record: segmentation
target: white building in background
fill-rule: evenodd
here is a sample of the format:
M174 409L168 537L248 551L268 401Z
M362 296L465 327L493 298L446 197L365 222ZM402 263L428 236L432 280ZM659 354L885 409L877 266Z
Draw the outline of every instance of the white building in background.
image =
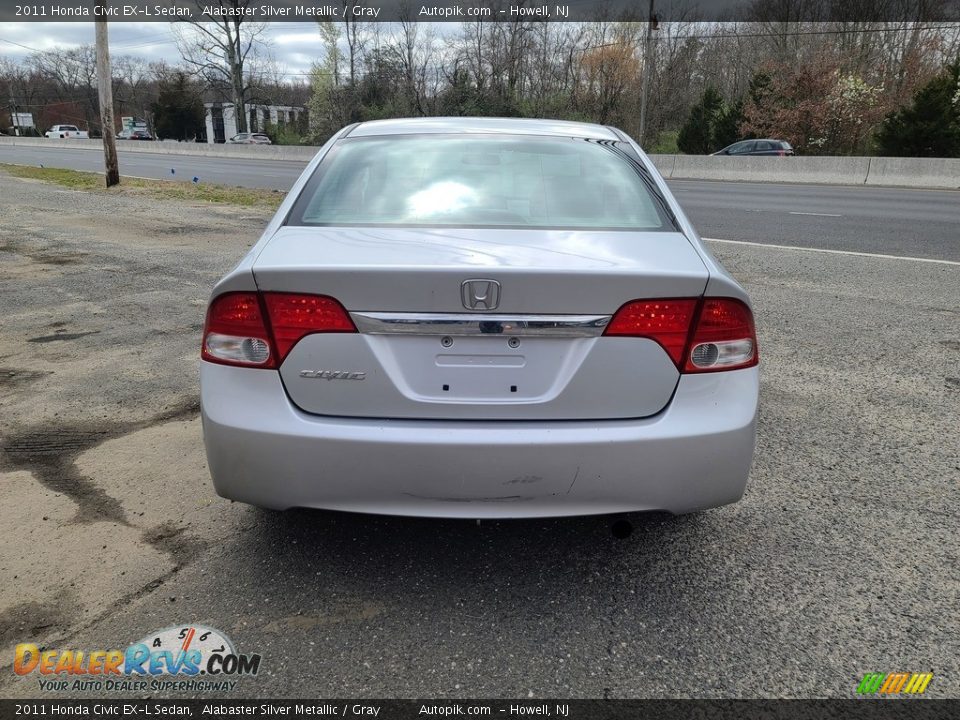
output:
M277 128L282 128L288 125L295 125L305 111L304 107L273 105L248 104L244 107L248 116L247 132L263 132L268 124ZM221 103L209 102L204 104L205 110L207 144L223 143L238 133L234 105L230 103Z

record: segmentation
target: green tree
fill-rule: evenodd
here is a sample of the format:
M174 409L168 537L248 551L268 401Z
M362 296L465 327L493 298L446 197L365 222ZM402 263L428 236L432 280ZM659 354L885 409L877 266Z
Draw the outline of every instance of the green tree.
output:
M309 103L310 133L314 142L322 143L347 122L348 115L345 111L343 100L345 95L344 89L340 87L340 76L342 71L343 57L339 47L340 32L336 24L327 17L316 21L324 50L324 57L322 62L314 64L311 73L312 94Z
M449 81L449 85L442 93L440 97L440 109L442 114L452 116L476 116L488 114L481 93L471 81L466 70L455 66Z
M763 101L764 97L771 85L772 81L770 74L764 71L759 71L754 74L751 79L749 85L748 95L751 103L755 105L760 105Z
M881 154L892 156L937 157L960 157L960 57L940 74L931 80L916 93L911 105L887 116L877 135L878 148Z
M157 100L150 106L154 119L154 129L159 138L190 140L203 133L205 125L205 113L201 97L197 89L186 74L178 71L160 82Z
M714 120L712 144L714 152L745 138L740 129L744 119L743 112L743 101L738 101L732 104L724 104Z
M708 87L703 94L699 102L694 105L687 120L681 128L678 135L677 144L680 151L686 154L707 154L715 151L714 142L714 126L723 107L723 100L720 94L712 87Z

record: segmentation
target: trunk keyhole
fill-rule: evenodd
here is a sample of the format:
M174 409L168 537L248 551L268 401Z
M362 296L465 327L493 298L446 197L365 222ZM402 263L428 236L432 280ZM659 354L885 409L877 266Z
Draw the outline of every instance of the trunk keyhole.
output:
M515 348L519 347L520 343L519 339L515 337L513 337L508 340L508 344L510 348Z
M452 347L453 343L453 338L448 336L444 336L441 340L441 345L446 348Z

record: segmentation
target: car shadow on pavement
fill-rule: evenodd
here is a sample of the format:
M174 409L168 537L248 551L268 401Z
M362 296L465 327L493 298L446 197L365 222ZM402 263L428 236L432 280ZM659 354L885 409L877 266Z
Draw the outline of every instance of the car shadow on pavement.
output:
M662 673L671 659L713 653L724 637L750 643L756 634L749 623L731 622L731 617L756 614L759 597L754 572L757 538L743 530L751 524L741 504L681 517L658 513L552 519L487 521L422 519L304 510L272 512L242 507L239 527L179 576L178 583L187 590L175 598L178 616L196 616L270 658L272 675L257 679L256 692L314 692L336 696L432 697L466 688L480 696L520 697L539 687L596 696L635 695L638 673ZM613 524L625 518L634 525L626 539L613 536ZM163 595L153 610L168 617L172 607Z
M682 516L656 513L527 520L446 520L394 517L307 510L274 512L251 509L255 521L239 542L255 546L261 557L266 553L271 560L261 565L265 584L281 574L292 587L317 583L362 597L383 597L386 587L391 601L420 598L427 586L432 597L454 602L480 597L507 600L506 596L558 602L605 592L614 596L639 590L644 596L650 591L678 596L677 578L711 574L710 554L702 548L715 548L724 525L718 511Z

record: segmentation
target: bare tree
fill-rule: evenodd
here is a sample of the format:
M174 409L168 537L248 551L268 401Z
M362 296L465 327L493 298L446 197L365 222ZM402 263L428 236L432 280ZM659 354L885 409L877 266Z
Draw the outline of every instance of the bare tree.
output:
M347 65L349 73L349 83L351 87L355 87L358 77L358 73L366 46L367 40L365 29L367 24L356 19L347 9L353 4L350 0L343 0L343 36L347 45Z
M164 65L160 63L148 63L145 59L129 56L112 57L114 107L119 115L125 114L148 118L150 104L156 99L157 89L156 79L164 72Z
M52 83L28 64L15 62L12 58L0 56L0 104L8 104L9 125L14 125L13 113L30 113L34 115L34 121L39 123L38 111L42 108L44 100L50 96L53 91ZM6 126L2 125L0 130L6 131Z
M643 24L623 15L587 23L467 22L449 32L436 32L432 24L416 22L419 6L411 0L399 0L402 14L393 24L360 23L339 13L318 23L320 42L309 84L295 88L291 78L271 60L260 26L235 18L193 25L179 24L185 64L237 106L238 130L250 127L243 106L253 103L303 105L309 99L311 128L317 141L349 122L401 115L523 115L607 122L638 134ZM693 15L659 26L649 65L648 145L666 147L706 88L716 88L736 133L744 129L742 112L769 74L786 76L791 68L829 68L831 82L822 88L809 77L809 86L830 100L833 113L853 113L860 124L848 127L839 115L816 136L827 138L819 151L846 152L868 150L877 114L908 103L916 90L960 51L960 24L901 17L891 22L863 21L832 0L754 0L747 13L708 23ZM33 104L48 122L79 121L85 113L95 127L96 101L89 47L38 53L28 59L26 72L0 66L0 100L10 103L11 87L19 105ZM157 72L135 61L115 58L115 99L125 113L142 107L155 90ZM209 0L218 8L241 8L255 0ZM894 6L904 0L862 0ZM503 0L483 0L493 9ZM785 123L776 112L764 116ZM944 0L922 0L934 6Z
M28 65L39 75L50 79L55 100L64 103L71 103L81 107L84 116L83 120L89 128L100 128L95 47L91 44L68 49L54 49L33 54L27 60ZM79 118L74 118L73 122L80 122Z
M431 25L415 21L417 9L408 2L400 2L400 19L397 24L397 32L390 34L384 42L381 51L383 58L397 69L400 78L404 112L416 115L427 115L428 95L428 76L436 77L436 73L431 73L435 52L435 36Z
M222 16L211 22L189 21L174 25L178 48L185 63L192 67L212 85L226 88L234 106L238 133L247 131L246 105L249 92L252 86L251 67L264 47L263 35L267 24L250 22L244 12L255 0L214 0L204 0L205 5L221 8Z

